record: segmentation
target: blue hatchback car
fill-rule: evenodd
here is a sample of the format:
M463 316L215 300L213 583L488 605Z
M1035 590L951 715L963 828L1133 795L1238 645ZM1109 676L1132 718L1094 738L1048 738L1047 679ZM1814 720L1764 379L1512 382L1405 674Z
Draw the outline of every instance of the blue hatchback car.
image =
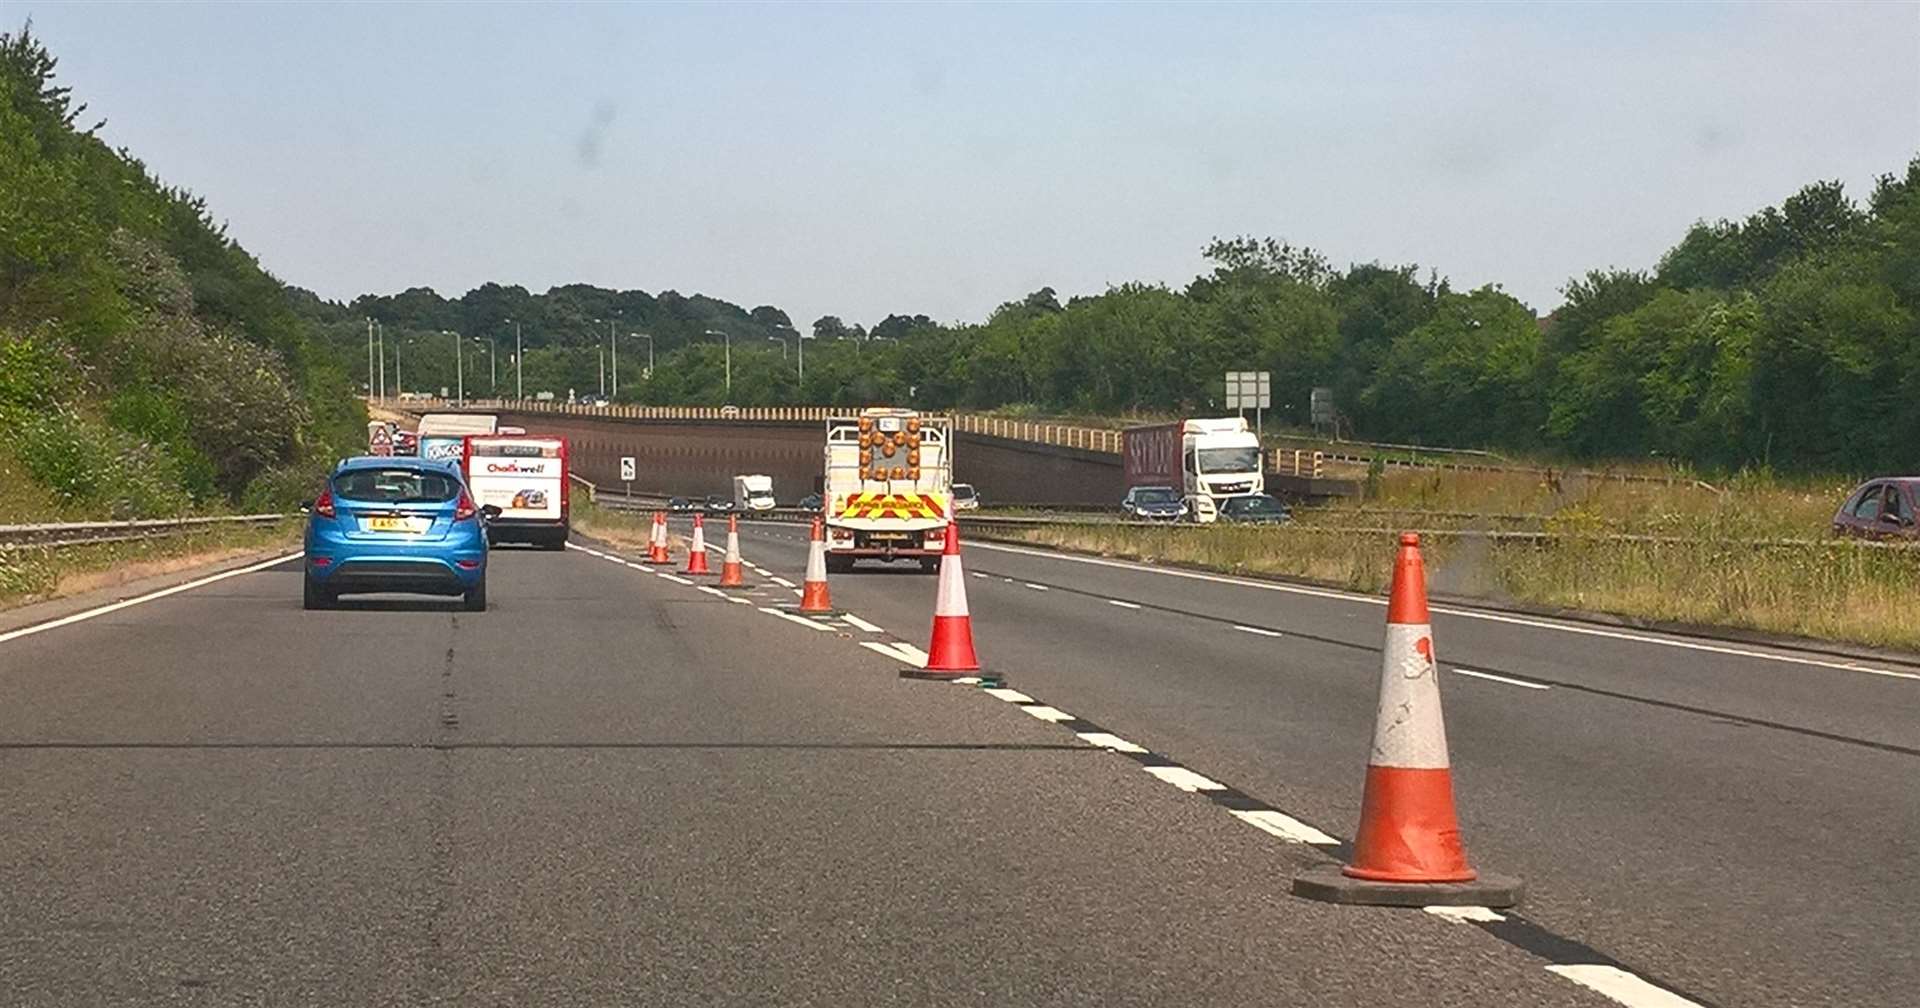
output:
M331 475L322 493L302 509L308 514L305 542L304 607L311 610L329 607L343 592L398 592L463 596L467 611L485 611L488 550L485 523L500 513L496 506L477 507L456 465L420 458L368 456L343 460Z

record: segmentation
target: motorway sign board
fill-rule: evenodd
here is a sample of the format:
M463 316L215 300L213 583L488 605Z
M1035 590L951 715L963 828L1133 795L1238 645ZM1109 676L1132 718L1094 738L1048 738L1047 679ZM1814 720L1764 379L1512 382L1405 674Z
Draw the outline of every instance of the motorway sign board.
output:
M1265 409L1271 407L1271 371L1236 371L1226 373L1225 382L1226 401L1225 406L1229 409Z
M1333 390L1327 387L1313 387L1310 392L1310 423L1317 427L1332 425L1335 421Z

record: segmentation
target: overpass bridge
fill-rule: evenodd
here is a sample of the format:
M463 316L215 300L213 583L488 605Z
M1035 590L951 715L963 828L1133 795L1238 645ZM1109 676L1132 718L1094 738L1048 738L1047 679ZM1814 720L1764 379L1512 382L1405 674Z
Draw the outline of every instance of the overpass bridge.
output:
M852 408L814 407L686 407L615 405L601 407L556 402L469 399L464 405L438 400L386 400L373 405L400 413L463 412L498 414L502 423L568 438L575 472L596 484L619 486L619 461L624 455L636 458L636 489L685 496L730 495L733 474L761 472L772 477L779 500L789 503L814 490L822 473L823 424L830 415L846 415ZM1113 506L1125 493L1119 430L964 413L954 414L954 480L974 484L994 506L1035 504ZM1353 492L1352 481L1316 478L1297 452L1269 458L1269 485L1276 493L1297 499L1339 496Z

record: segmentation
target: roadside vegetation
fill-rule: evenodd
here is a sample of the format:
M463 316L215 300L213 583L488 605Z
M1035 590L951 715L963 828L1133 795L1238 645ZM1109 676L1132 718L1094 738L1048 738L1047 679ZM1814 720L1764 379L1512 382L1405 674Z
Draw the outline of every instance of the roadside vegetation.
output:
M107 147L67 88L56 83L55 60L26 29L0 36L0 432L0 521L147 517L227 511L237 505L287 507L318 482L320 467L364 438L364 414L345 369L292 306L290 291L225 234L202 199L157 180L133 155Z
M652 512L631 512L601 507L593 502L582 492L576 492L570 500L570 521L573 529L583 534L624 548L644 549L649 542L652 524Z
M1220 571L1285 576L1368 593L1385 591L1399 530L1422 532L1431 587L1435 593L1652 621L1732 628L1920 651L1920 548L1892 548L1824 536L1828 521L1851 483L1750 474L1713 487L1683 480L1671 484L1503 473L1400 473L1387 476L1373 500L1298 510L1292 526L1135 528L1089 524L993 530L992 535L1097 554L1197 566ZM1538 540L1499 537L1512 532L1547 533Z

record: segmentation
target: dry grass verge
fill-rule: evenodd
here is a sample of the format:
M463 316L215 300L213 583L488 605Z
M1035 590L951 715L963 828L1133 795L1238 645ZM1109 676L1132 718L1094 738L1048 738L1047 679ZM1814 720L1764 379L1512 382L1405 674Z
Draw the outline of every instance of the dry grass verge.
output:
M1756 548L1725 540L1674 544L1571 538L1538 543L1501 543L1429 529L1425 535L1430 585L1434 592L1606 613L1644 619L1734 628L1920 651L1920 550L1878 548L1849 541L1822 541L1803 546ZM1142 528L1087 525L1054 526L995 530L995 536L1108 556L1193 565L1214 570L1302 577L1371 594L1385 590L1396 540L1391 534L1358 535L1308 526Z

